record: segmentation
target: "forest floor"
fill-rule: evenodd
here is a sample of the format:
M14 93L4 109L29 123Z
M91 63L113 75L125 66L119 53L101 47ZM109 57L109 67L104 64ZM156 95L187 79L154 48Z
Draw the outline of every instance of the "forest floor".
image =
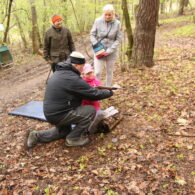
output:
M21 54L15 57L15 63L20 65L7 70L0 70L0 141L1 145L0 160L0 194L4 195L13 194L44 194L71 195L75 194L90 195L101 195L105 194L112 195L120 194L157 195L186 195L195 194L195 136L194 131L195 121L194 92L195 60L193 56L195 45L195 34L190 37L174 35L175 30L192 24L187 15L182 19L164 22L157 30L155 54L155 66L151 68L132 69L128 72L121 72L117 63L113 81L123 87L133 86L136 91L118 90L111 99L102 101L103 108L113 105L118 109L123 118L119 125L109 134L90 135L91 143L85 147L69 148L64 145L64 140L60 140L47 144L39 144L30 152L26 152L23 148L23 142L25 134L28 129L42 130L50 127L49 123L27 118L8 115L9 111L32 100L43 100L46 79L50 68L40 56L32 56Z

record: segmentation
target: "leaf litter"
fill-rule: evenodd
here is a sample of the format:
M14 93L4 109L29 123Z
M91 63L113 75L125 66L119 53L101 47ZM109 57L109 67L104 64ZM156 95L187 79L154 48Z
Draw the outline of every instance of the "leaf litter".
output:
M51 126L47 123L21 117L9 116L6 113L25 102L35 99L41 100L43 96L45 86L42 82L30 91L24 90L23 94L16 95L14 99L10 99L9 95L6 96L9 100L3 100L0 118L1 129L0 130L1 149L0 158L0 193L3 194L72 194L94 195L111 194L190 194L195 193L194 184L194 170L195 172L194 159L195 144L194 137L194 95L193 91L194 87L194 61L191 60L192 53L192 49L195 45L194 38L174 37L163 39L160 34L161 30L166 30L161 26L157 35L157 47L158 57L153 68L132 69L127 73L121 73L117 66L114 81L123 88L131 86L135 87L136 91L114 91L115 95L111 99L102 101L103 108L114 105L120 112L124 119L114 129L110 134L90 135L91 142L88 146L76 148L67 148L64 144L64 140L60 140L47 144L38 144L30 154L23 149L23 142L25 131L32 128L36 130L46 129ZM5 82L6 78L17 82L17 75L12 72L9 74L2 73L1 82ZM35 58L31 63L35 70L38 59ZM15 70L21 75L23 70L19 67ZM25 81L27 80L30 70L27 73ZM28 68L23 65L23 69Z

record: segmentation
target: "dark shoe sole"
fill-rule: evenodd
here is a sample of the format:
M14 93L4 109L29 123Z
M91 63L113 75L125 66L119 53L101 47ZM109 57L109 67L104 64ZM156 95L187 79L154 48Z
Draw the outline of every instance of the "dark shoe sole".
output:
M65 143L65 145L69 147L74 147L83 146L87 145L90 141L89 139L89 141L81 145L76 145L68 144L66 140Z

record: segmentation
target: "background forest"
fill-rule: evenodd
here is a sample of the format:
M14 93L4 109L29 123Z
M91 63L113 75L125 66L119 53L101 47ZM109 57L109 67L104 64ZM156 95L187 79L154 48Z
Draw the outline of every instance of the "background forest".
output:
M13 63L8 66L0 66L0 144L1 148L0 157L0 194L5 195L105 195L188 195L195 194L195 143L194 139L195 119L195 92L194 88L195 80L195 0L75 0L0 0L0 24L4 25L4 30L0 32L0 45L8 46L13 56ZM86 56L88 62L92 62L91 56L93 55L89 38L89 32L95 18L101 15L103 6L108 3L113 3L122 26L123 38L118 59L115 65L113 84L133 90L115 90L113 95L110 99L101 101L102 110L112 106L119 110L119 114L105 121L110 127L114 127L110 133L90 135L90 144L85 147L73 148L65 147L63 139L46 144L39 144L30 152L25 151L23 145L26 131L32 129L37 131L52 127L46 122L19 116L8 115L9 112L31 101L43 101L48 74L51 66L36 52L41 48L45 30L51 26L50 18L55 13L63 15L64 23L72 32L76 48Z
M95 19L102 14L102 8L105 4L110 3L114 5L118 17L122 24L122 28L125 33L121 50L122 51L121 60L125 62L125 56L122 54L127 54L129 61L131 58L133 43L133 39L136 45L136 35L143 26L134 31L134 38L133 38L132 27L134 30L136 17L135 17L139 2L138 0L117 0L113 1L105 0L81 0L77 1L73 0L58 0L54 1L50 0L30 0L26 1L18 0L1 0L0 4L1 8L0 23L4 25L5 30L0 32L0 40L1 44L5 43L11 46L16 45L17 50L30 52L36 54L41 46L42 48L44 33L51 24L51 16L57 13L63 16L64 20L64 25L70 28L71 32L85 40L88 40L89 36L89 32ZM154 6L151 12L154 12L158 10L161 18L170 17L170 15L182 15L185 13L184 9L192 10L195 5L194 1L184 0L160 0L155 8ZM155 15L153 17L155 19L147 22L154 23L159 18ZM139 62L134 58L134 64L139 65ZM193 15L188 18L193 21L195 16ZM192 27L192 25L185 28L189 31ZM137 16L137 21L144 19L138 16ZM133 51L133 56L137 55L137 53ZM161 22L157 21L157 27ZM85 44L87 54L88 55L87 47ZM152 35L154 38L155 34Z

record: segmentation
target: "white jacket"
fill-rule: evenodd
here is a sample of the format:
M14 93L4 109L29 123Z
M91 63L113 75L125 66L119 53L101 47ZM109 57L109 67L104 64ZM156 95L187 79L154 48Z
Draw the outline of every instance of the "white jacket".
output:
M94 23L90 33L90 38L93 45L97 43L100 40L107 35L108 31L109 32L108 37L103 39L101 42L104 46L106 48L106 52L109 54L116 56L117 50L122 38L122 35L120 27L120 21L116 19L114 19L108 22L106 22L103 16L98 18L97 18ZM109 29L111 28L111 30ZM110 33L109 31L110 30Z

